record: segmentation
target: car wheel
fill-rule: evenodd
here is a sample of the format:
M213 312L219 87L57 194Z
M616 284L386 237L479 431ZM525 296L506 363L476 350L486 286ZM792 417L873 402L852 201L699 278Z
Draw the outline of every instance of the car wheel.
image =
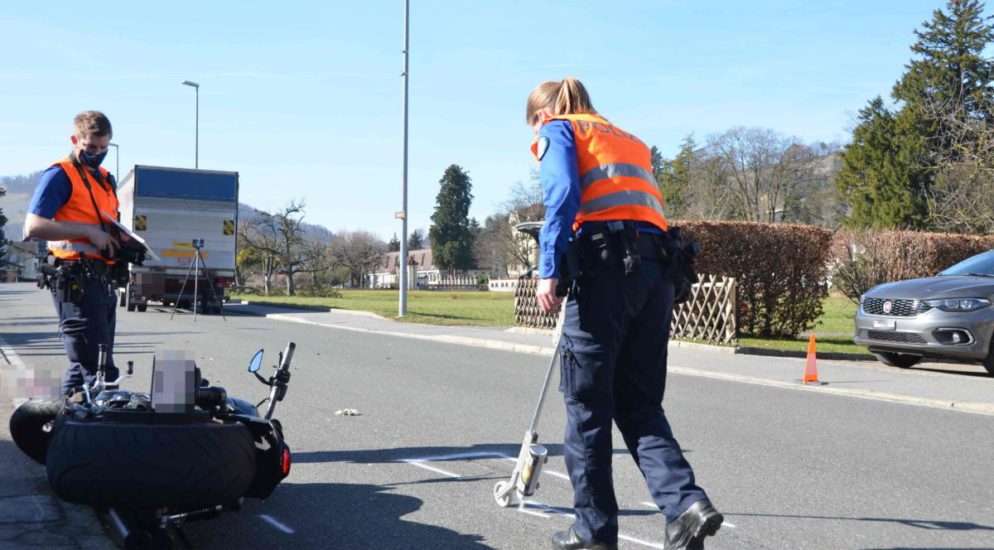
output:
M878 360L886 365L901 368L908 368L917 364L922 360L921 356L888 352L879 352L874 354Z

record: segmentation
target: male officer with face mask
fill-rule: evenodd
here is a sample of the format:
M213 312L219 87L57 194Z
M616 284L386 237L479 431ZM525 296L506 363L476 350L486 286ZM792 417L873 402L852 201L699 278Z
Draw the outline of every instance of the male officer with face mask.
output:
M71 154L44 172L35 191L26 216L24 231L25 237L47 240L49 253L47 263L58 269L59 276L48 278L48 285L52 292L69 361L69 367L62 380L61 389L63 395L71 394L74 389L93 380L98 369L98 345L105 344L108 350L106 376L109 381L118 378L118 369L114 366L112 353L116 320L116 299L110 271L119 243L109 231L111 223L104 218L104 213L119 219L116 183L111 175L100 166L107 153L112 135L111 122L102 112L86 111L75 116Z

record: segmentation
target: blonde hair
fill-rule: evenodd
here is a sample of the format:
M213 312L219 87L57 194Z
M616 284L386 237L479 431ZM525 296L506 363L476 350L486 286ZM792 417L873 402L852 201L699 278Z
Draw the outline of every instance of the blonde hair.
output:
M102 137L112 135L112 127L108 118L104 113L97 111L85 111L78 114L74 119L74 125L76 134L81 137Z
M537 86L529 95L526 111L526 123L535 124L538 111L544 108L550 108L554 115L573 114L598 114L593 107L587 90L579 80L568 76L561 81L547 81Z

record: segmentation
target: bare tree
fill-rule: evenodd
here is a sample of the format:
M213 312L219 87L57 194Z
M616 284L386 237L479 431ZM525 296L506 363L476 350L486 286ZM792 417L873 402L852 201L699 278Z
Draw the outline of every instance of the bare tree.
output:
M769 129L736 127L722 134L710 136L708 140L708 148L713 156L719 160L730 185L733 215L743 220L773 223L782 221L785 204L790 202L802 185L812 179L814 168L812 163L815 157L813 150L796 139L787 138Z
M474 243L474 256L477 266L489 269L493 272L504 274L507 270L508 265L511 261L511 252L509 248L513 242L507 237L511 231L508 215L501 213L491 214L486 218Z
M710 220L718 220L727 219L732 208L732 196L727 174L718 158L706 156L703 152L699 152L698 157L692 164L688 183L685 214L689 219Z
M236 267L242 272L242 279L252 275L257 275L263 278L265 295L270 295L272 278L276 272L279 264L277 255L273 251L277 249L278 243L274 237L261 232L250 222L245 221L239 224L239 250L236 259Z
M317 289L322 286L321 277L326 274L331 270L334 260L332 255L331 244L329 240L322 238L317 237L306 239L303 243L302 253L306 263L306 268L311 276L311 286Z
M247 231L244 236L246 247L258 250L267 258L275 258L278 271L286 275L287 295L295 295L294 275L308 271L302 224L305 206L303 202L292 201L289 205L274 213L258 211L249 222L253 231Z
M934 101L924 102L919 106L920 116L926 119L939 121L940 132L933 139L942 143L944 147L935 147L929 161L933 176L932 186L925 191L931 225L937 230L953 232L983 234L994 232L994 161L994 109L985 106L977 111L968 113L964 104L953 108Z
M331 252L335 263L347 270L352 287L361 287L365 276L373 272L382 261L387 248L387 244L371 233L364 231L342 232L331 242Z

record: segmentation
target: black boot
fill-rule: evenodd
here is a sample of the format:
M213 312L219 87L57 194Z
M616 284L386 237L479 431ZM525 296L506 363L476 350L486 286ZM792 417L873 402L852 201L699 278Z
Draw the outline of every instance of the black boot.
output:
M559 550L617 550L618 547L616 543L610 544L585 541L571 528L566 531L557 532L553 537L553 547Z
M723 517L712 505L709 500L705 498L693 504L675 520L667 525L665 550L704 550L704 538L714 535L722 525Z

